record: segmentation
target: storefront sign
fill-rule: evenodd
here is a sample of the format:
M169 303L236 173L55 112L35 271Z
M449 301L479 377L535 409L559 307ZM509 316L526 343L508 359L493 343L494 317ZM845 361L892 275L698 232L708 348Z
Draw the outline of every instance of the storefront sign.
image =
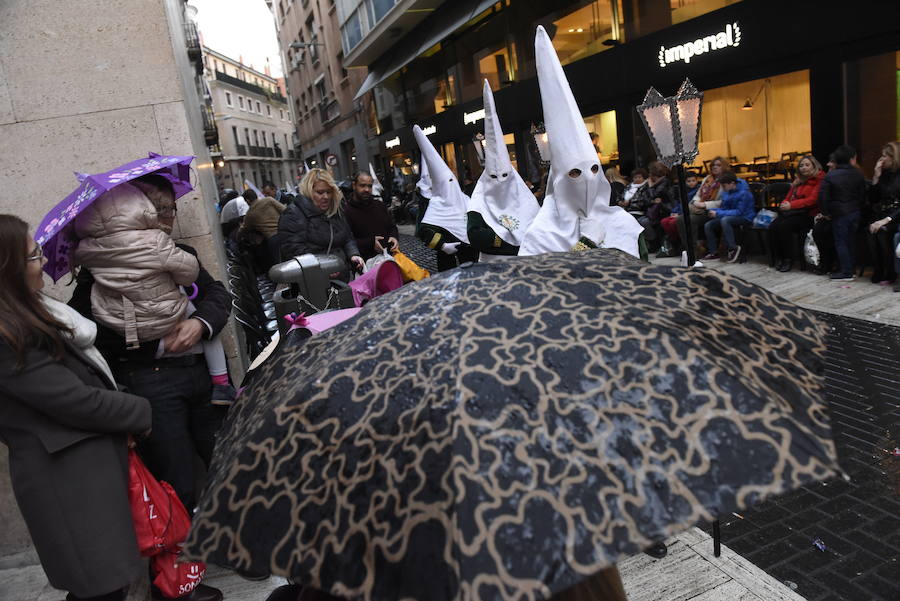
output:
M484 108L479 110L471 113L464 113L464 125L474 123L485 118L485 112Z
M422 133L427 136L431 135L437 132L437 130L436 125L432 125L422 129Z
M400 140L399 136L398 136L394 138L386 141L385 143L385 147L386 149L390 149L396 147L400 145Z
M741 41L741 30L737 22L727 25L723 31L688 42L668 48L661 46L658 55L660 68L675 62L682 61L689 64L692 57L726 48L739 46Z

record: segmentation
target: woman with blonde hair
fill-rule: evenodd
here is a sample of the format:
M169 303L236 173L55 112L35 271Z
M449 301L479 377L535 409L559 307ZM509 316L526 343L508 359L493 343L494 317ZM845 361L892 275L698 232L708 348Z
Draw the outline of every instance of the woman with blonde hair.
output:
M870 203L873 210L867 238L870 253L874 262L874 271L870 281L874 283L890 284L897 280L897 271L895 263L895 248L898 241L894 241L900 219L900 142L888 142L883 148L881 156L875 166L870 195ZM894 291L900 291L896 286Z
M364 264L350 228L342 215L341 206L343 196L330 173L322 169L314 168L309 170L300 183L298 195L294 203L283 212L278 224L278 234L282 260L304 254L331 254L339 257L361 271Z
M605 172L605 176L611 187L610 198L610 206L619 206L624 197L624 193L629 184L628 180L623 177L619 172L617 167L608 167Z
M777 270L781 272L790 272L793 266L793 234L804 236L813 227L815 218L818 213L818 199L820 187L825 175L820 163L813 155L805 155L798 161L797 174L788 193L778 208L778 215L769 228Z

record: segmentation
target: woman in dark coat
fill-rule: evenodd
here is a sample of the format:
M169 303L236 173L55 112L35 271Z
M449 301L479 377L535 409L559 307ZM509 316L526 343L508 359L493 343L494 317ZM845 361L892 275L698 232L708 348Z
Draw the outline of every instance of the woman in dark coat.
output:
M68 591L68 601L118 601L124 598L126 587L145 571L138 551L127 494L128 480L127 435L149 431L152 413L147 399L116 391L108 369L92 345L95 328L59 302L41 299L43 259L40 247L29 238L27 224L15 216L0 215L0 309L0 440L9 447L9 469L14 493L51 586Z
M876 164L870 191L870 203L872 210L871 221L868 228L867 244L875 267L870 280L874 283L890 284L897 280L897 273L895 267L895 244L893 239L898 230L898 221L900 221L900 142L890 142L883 148L881 156Z
M282 261L303 254L331 254L339 257L360 270L365 266L350 228L341 213L342 194L330 174L325 170L314 168L307 172L300 184L300 193L293 204L283 211L278 224L278 235Z

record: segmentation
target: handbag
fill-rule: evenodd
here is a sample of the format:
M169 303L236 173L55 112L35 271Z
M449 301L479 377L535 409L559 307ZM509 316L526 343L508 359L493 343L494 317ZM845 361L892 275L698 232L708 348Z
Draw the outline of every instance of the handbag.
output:
M168 483L156 480L143 463L135 449L129 449L128 461L129 465L129 479L128 496L139 550L142 556L153 556L165 550L177 550L179 544L186 539L190 525L190 517L174 490Z
M814 239L812 231L811 230L807 232L803 247L804 257L807 264L815 268L820 267L820 253Z
M752 227L757 228L767 229L777 216L776 212L766 209L761 209L756 215L753 220Z
M429 277L430 273L425 269L419 266L406 255L400 251L394 251L393 258L400 267L404 282L417 281Z
M151 560L151 568L154 574L153 583L160 591L164 597L174 599L191 593L200 583L206 571L206 565L202 562L179 561L180 551L165 550L154 556Z

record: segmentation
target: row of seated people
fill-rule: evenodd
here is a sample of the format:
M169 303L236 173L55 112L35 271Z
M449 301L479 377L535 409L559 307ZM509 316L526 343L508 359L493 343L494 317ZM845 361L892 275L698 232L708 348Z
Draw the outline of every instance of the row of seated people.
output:
M817 273L831 274L832 279L850 279L858 265L873 265L872 281L885 285L895 283L900 266L896 253L900 238L897 230L900 208L900 142L891 142L884 147L869 184L857 165L855 150L844 144L829 157L827 174L813 155L804 155L798 163L798 174L777 206L777 216L766 231L776 269L783 272L792 270L799 241L811 230L820 254ZM692 239L698 243L697 255L707 261L720 259L720 239L724 239L724 259L732 262L740 260L743 248L739 242L739 230L751 228L758 210L763 206L765 191L761 186L756 194L744 180L734 175L725 159L717 157L710 163L710 173L703 179L691 172L686 173ZM658 257L679 255L686 236L677 187L672 185L667 168L660 163L651 163L648 171L636 168L629 183L612 168L606 172L612 186L611 204L617 204L632 213L645 228L645 236L652 250L659 250Z

